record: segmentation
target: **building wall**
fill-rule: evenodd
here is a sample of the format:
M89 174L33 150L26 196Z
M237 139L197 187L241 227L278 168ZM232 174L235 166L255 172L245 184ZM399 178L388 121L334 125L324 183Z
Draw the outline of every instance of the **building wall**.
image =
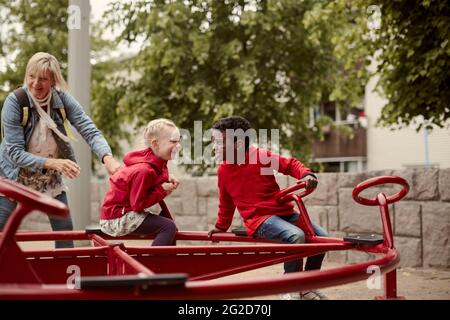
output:
M378 95L373 90L379 77L373 77L368 83L366 87L365 102L365 112L368 119L367 142L367 170L400 169L417 166L421 166L425 165L425 142L423 130L417 133L414 129L409 127L401 130L391 131L386 128L377 128L374 126L381 113L382 107L386 104L386 100ZM450 167L450 122L446 129L435 128L428 136L429 152L429 160L431 165L440 168L446 168Z
M390 170L362 173L319 173L319 188L304 200L312 221L327 229L331 237L340 237L356 233L367 233L382 234L380 214L377 208L359 205L352 200L351 191L359 183L370 177L384 175L397 175L405 178L411 186L410 192L405 199L390 205L390 210L395 244L401 255L401 267L425 267L450 268L450 169L417 169L413 170ZM165 200L168 205L180 230L187 231L206 231L213 228L216 218L218 204L217 187L217 177L202 177L200 178L182 178L180 187ZM97 224L100 205L108 186L107 180L92 180L92 195L91 201L92 213L92 224ZM367 260L373 256L363 252L347 251L328 252L327 260L343 263L353 263ZM21 226L21 230L51 230L47 219L42 213L34 213L25 219ZM293 178L281 175L276 177L281 188L297 183ZM381 191L391 195L399 189L383 188L370 191L372 196ZM232 226L241 226L242 222L239 214L235 214Z

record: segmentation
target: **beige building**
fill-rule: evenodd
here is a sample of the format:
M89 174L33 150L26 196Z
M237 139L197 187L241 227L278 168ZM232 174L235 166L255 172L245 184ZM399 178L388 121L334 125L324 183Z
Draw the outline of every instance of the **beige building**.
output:
M373 90L379 77L373 77L368 83L366 87L364 106L366 116L368 121L367 132L367 170L398 169L402 169L416 167L425 167L446 168L450 167L450 122L444 129L436 128L428 133L423 130L416 132L415 128L409 127L401 130L391 131L386 128L380 128L374 126L381 113L382 107L388 102Z

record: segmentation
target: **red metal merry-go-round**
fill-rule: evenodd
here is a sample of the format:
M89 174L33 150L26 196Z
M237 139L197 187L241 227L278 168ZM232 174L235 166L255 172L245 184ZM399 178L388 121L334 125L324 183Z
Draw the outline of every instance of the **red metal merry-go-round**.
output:
M16 201L18 205L8 221L0 237L0 299L201 299L219 299L242 298L322 288L368 279L372 274L367 271L376 266L384 279L384 296L378 298L397 299L396 267L401 260L394 244L388 205L403 198L409 192L409 185L402 177L384 176L366 180L353 189L353 199L362 205L379 206L383 231L383 237L356 235L343 238L320 237L315 235L302 198L312 192L305 190L305 183L299 183L280 191L276 196L280 202L295 201L300 213L299 226L306 232L306 244L281 244L233 233L218 233L209 238L206 232L178 231L176 240L205 241L211 245L153 247L149 246L126 246L117 239L150 239L153 237L110 237L96 230L57 232L16 232L23 218L32 211L37 210L56 217L62 217L68 215L68 209L64 204L11 181L0 179L0 194ZM263 279L232 280L219 283L210 280L314 255L339 250L355 250L375 254L377 258L366 262L317 271L306 271L283 275L269 275ZM75 248L25 251L20 248L17 241L89 240L93 246ZM402 190L390 197L381 192L371 200L359 195L366 188L387 183L402 185ZM74 267L80 272L73 283L68 280ZM222 241L241 245L223 245L212 244ZM161 202L164 213L170 216L167 206Z

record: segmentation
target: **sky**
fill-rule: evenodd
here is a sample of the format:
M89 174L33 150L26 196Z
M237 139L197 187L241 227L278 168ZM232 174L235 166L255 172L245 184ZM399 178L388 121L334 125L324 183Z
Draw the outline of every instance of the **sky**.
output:
M91 22L95 22L101 19L104 12L108 9L108 5L115 0L90 0L91 8ZM137 53L141 45L140 41L130 46L123 44L120 45L115 52L110 53L110 57L117 57L130 54L131 53ZM112 38L116 35L109 30L105 30L104 37L113 39ZM120 0L123 2L130 2L134 0Z
M94 21L99 19L103 13L107 8L108 4L112 2L112 0L93 0L95 1L90 1L91 5L91 9L92 19Z

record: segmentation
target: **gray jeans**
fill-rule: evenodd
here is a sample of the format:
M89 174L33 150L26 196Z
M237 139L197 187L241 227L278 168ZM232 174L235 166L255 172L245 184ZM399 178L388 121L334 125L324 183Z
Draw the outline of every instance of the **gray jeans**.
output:
M2 231L9 217L16 207L17 203L10 200L4 197L0 197L0 231ZM49 220L53 231L72 231L73 228L72 220L69 214L69 217L63 219L59 218L54 218L49 216ZM55 248L74 248L74 243L70 240L60 240L55 242ZM55 197L55 199L60 201L67 205L68 202L66 192L62 192L62 193Z

